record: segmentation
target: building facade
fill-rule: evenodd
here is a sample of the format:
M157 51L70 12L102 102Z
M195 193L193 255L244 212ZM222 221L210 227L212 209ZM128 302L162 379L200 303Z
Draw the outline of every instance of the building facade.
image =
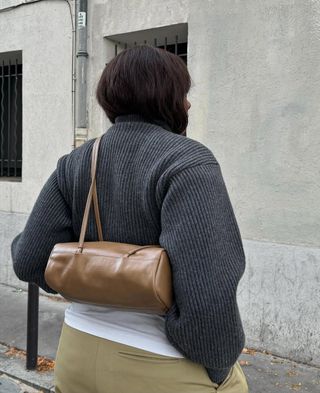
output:
M0 178L0 283L26 288L14 277L10 257L10 244L13 237L22 230L40 189L54 168L59 157L89 138L97 137L110 126L95 99L95 89L104 65L120 50L128 46L145 42L160 46L170 46L186 59L193 82L188 99L192 104L187 135L209 147L219 161L239 225L247 258L247 268L239 287L239 301L247 339L247 345L311 364L320 365L319 329L320 323L320 169L318 156L320 151L320 66L319 1L270 0L264 3L253 0L139 0L89 0L87 12L78 19L74 1L42 1L17 7L22 1L0 1L0 99L9 103L2 105L2 135L6 132L12 136L0 140L16 145L16 149L2 147L2 167L9 166ZM76 48L79 38L75 30L84 26L87 30L86 87L84 126L78 127L75 113L78 81ZM12 158L4 157L10 151Z

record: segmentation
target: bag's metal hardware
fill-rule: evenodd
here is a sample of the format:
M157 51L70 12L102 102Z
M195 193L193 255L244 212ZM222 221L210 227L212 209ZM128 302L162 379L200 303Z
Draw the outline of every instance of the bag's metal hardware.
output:
M83 251L83 247L78 247L75 253L76 254L81 254Z

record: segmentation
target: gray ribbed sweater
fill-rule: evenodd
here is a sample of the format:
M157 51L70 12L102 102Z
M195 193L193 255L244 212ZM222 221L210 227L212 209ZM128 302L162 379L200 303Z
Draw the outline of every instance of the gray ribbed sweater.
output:
M157 122L151 123L136 115L119 116L116 121L104 134L100 143L97 170L97 189L104 236L104 240L136 244L160 244L167 251L172 267L175 302L165 317L165 327L168 340L186 357L205 366L212 381L219 383L224 379L237 359L244 345L244 334L236 300L237 285L245 269L245 258L241 237L219 164L210 150L199 142L182 135L174 134L165 124ZM47 292L56 293L44 281L44 272L51 250L56 243L78 241L83 213L90 184L90 160L94 138L58 159L57 166L40 192L23 232L14 238L11 247L14 271L21 280L36 283ZM87 233L85 240L92 241L98 238L91 209Z

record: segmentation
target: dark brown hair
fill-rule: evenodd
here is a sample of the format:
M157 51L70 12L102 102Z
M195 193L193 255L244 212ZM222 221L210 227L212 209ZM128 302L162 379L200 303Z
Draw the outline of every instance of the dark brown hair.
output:
M184 104L184 100L190 88L191 82L189 73L184 62L180 57L165 50L146 45L139 45L124 50L111 60L106 66L99 80L96 92L96 98L111 122L114 123L117 116L129 114L138 114L150 121L157 120L165 122L174 133L183 134L187 128L188 120L188 115Z

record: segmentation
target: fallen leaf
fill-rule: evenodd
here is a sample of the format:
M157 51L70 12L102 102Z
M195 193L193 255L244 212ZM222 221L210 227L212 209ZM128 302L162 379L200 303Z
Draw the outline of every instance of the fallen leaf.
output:
M47 358L43 356L38 356L37 359L37 365L36 369L41 372L44 371L48 371L54 369L55 363L55 361ZM10 347L4 354L10 357L11 357L15 356L21 358L25 358L26 356L26 351L22 350L17 349L19 348L14 347Z
M250 364L250 362L245 360L240 360L239 363L241 366L249 366Z
M254 355L256 354L256 350L249 348L244 348L242 351L242 353L247 354Z
M296 376L298 373L297 372L293 370L289 370L286 374L286 375L291 377L292 376Z
M15 347L10 347L5 353L5 355L10 356L24 357L26 356L26 352Z
M37 367L37 371L41 371L39 372L53 370L55 365L55 361L41 356L39 358L38 356Z

